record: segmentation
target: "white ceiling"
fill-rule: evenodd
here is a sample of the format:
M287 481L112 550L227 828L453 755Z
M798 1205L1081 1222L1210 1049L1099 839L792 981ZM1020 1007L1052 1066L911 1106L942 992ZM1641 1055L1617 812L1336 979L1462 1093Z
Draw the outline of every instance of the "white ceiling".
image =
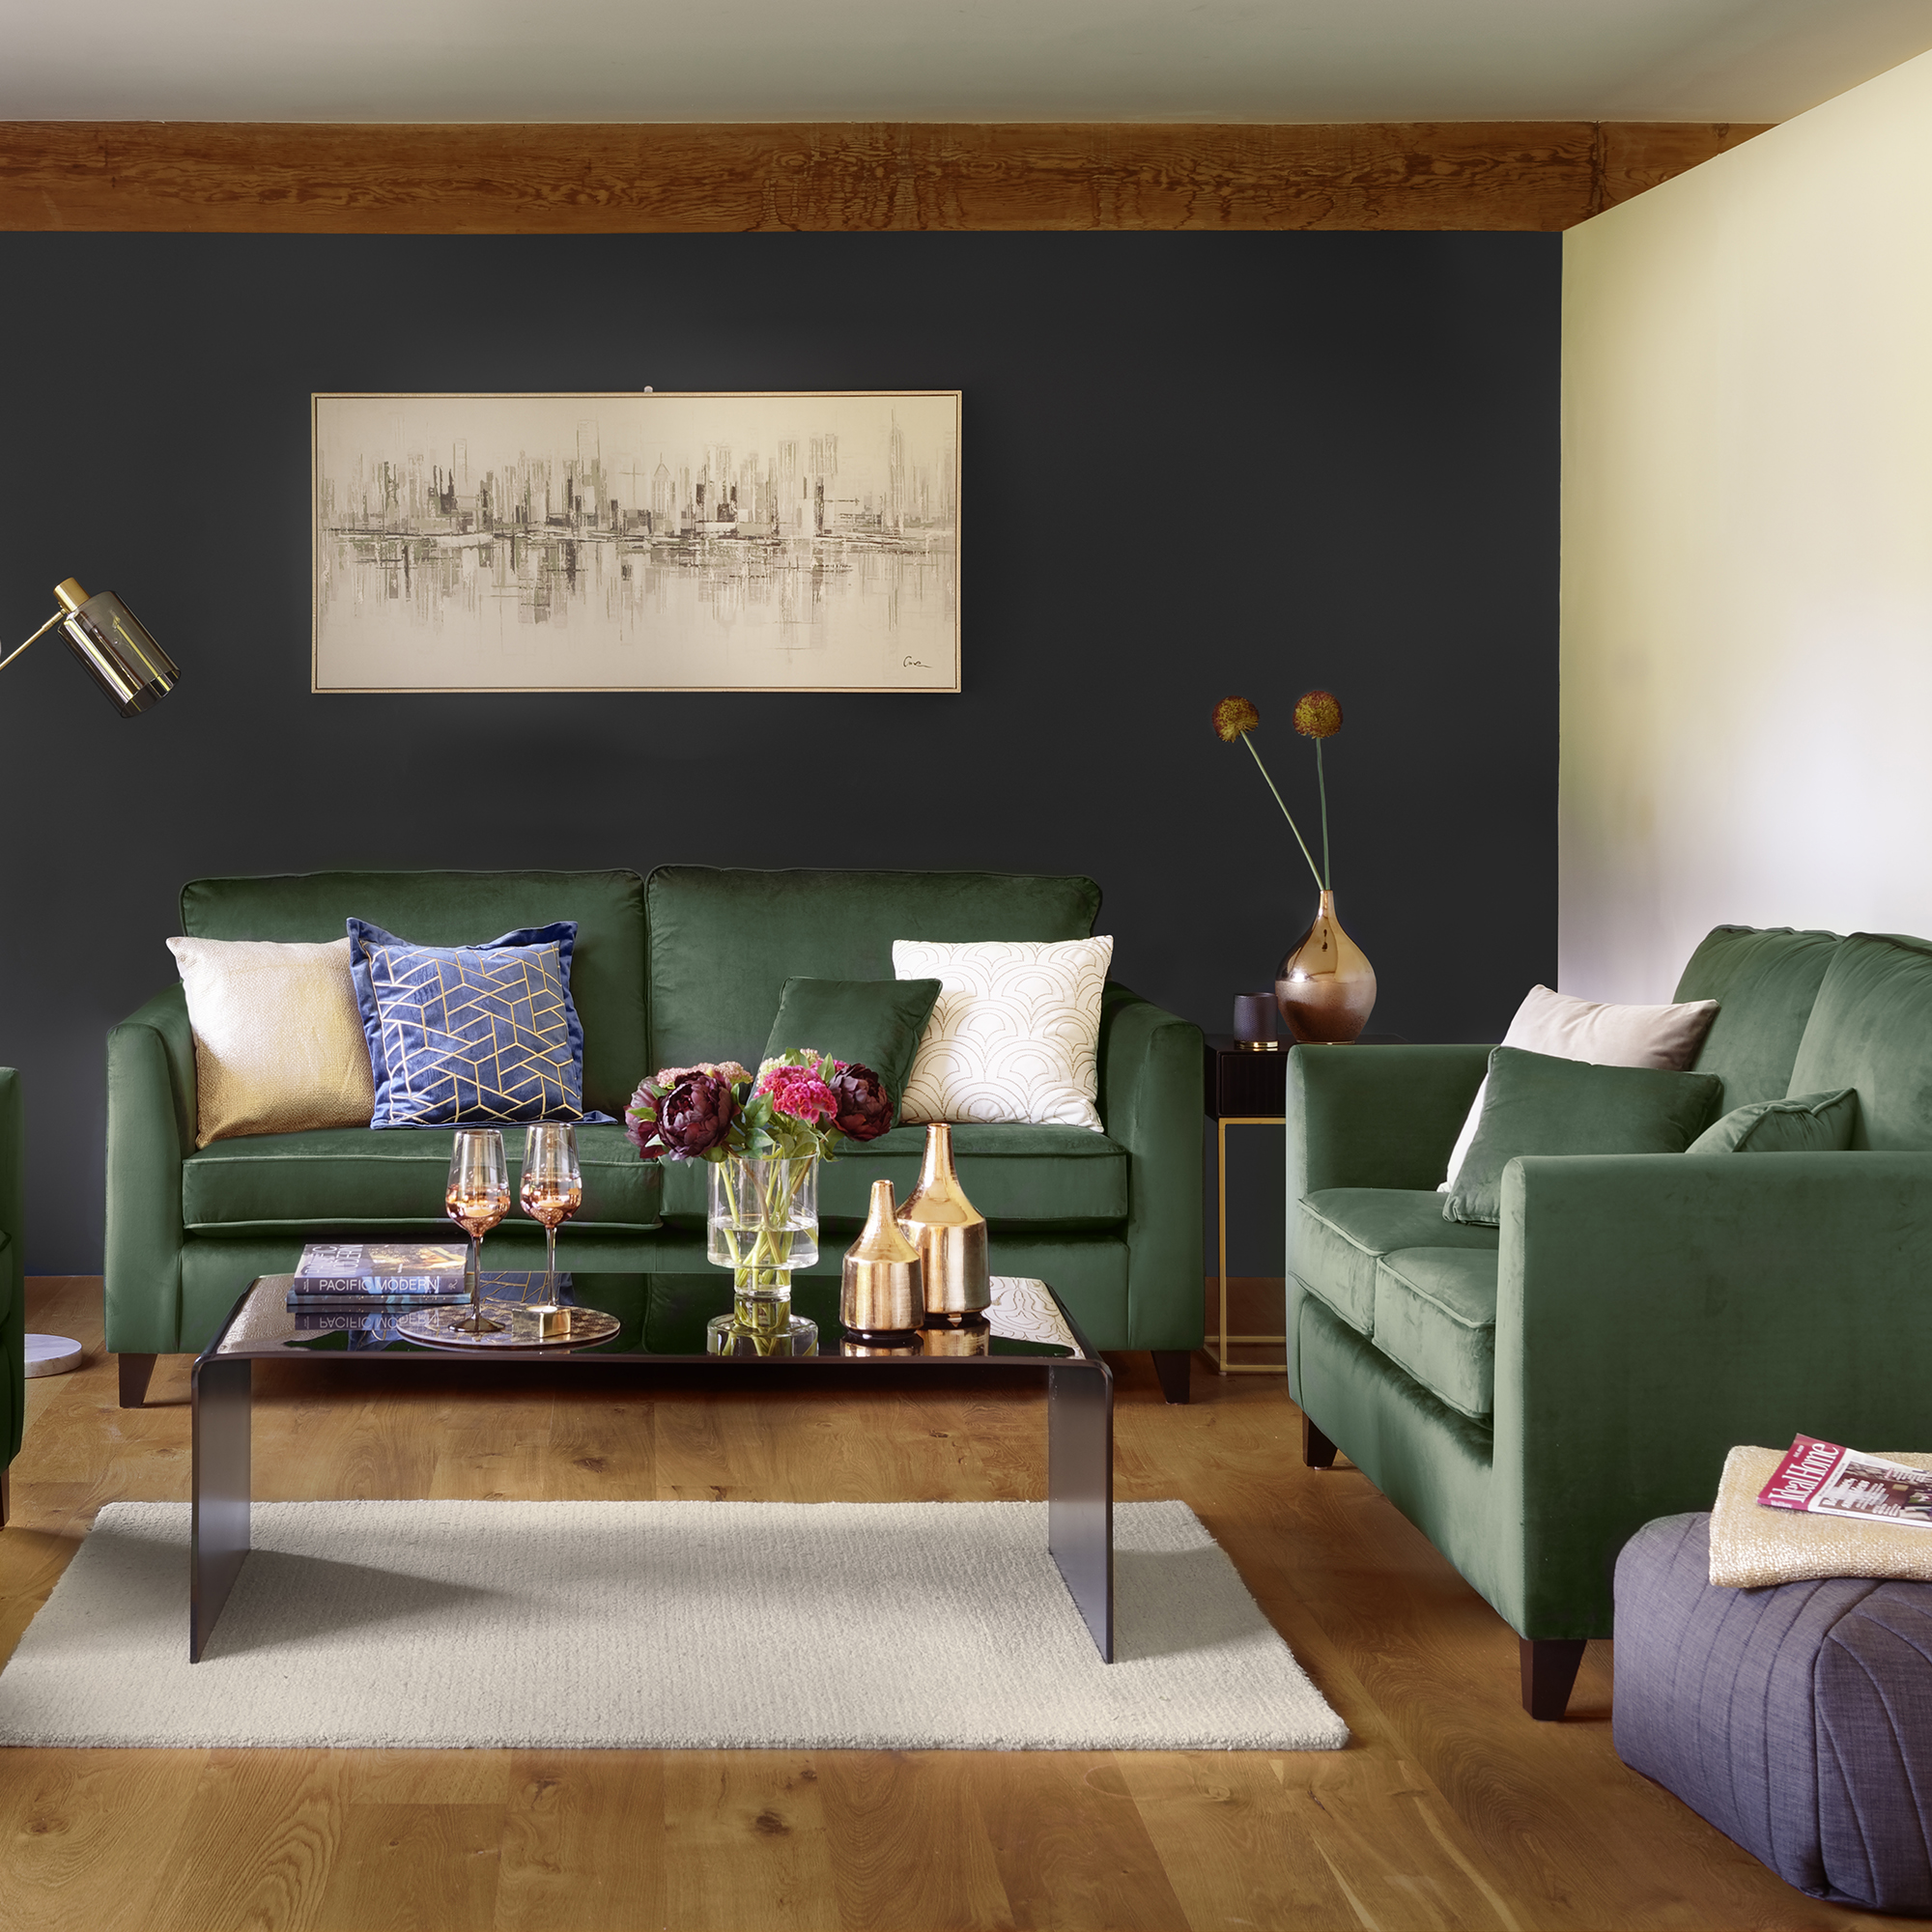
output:
M1548 118L1771 121L1784 119L1932 46L1932 0L0 0L0 119L515 122L1050 121L1318 122Z

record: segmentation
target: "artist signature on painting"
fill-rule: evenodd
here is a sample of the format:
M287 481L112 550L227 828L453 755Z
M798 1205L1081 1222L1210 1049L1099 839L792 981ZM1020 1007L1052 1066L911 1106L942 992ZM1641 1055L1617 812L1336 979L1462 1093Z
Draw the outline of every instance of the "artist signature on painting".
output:
M910 656L904 656L901 662L902 668L929 668L924 661L919 660Z

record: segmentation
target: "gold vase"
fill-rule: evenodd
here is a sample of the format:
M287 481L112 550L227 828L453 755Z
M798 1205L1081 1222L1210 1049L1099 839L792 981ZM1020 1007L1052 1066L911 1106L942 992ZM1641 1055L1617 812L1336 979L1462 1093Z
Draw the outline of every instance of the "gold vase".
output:
M1366 956L1343 929L1336 916L1333 891L1322 890L1315 920L1277 967L1275 997L1293 1040L1311 1043L1347 1043L1354 1041L1365 1028L1377 999L1376 973Z
M924 1314L923 1265L920 1250L897 1227L893 1182L882 1178L872 1183L867 1219L861 1234L842 1261L840 1320L845 1328L861 1336L903 1336L921 1327Z
M917 1188L897 1212L899 1230L919 1250L923 1266L924 1306L927 1315L972 1314L988 1306L987 1222L964 1194L954 1165L949 1123L929 1123L922 1174Z

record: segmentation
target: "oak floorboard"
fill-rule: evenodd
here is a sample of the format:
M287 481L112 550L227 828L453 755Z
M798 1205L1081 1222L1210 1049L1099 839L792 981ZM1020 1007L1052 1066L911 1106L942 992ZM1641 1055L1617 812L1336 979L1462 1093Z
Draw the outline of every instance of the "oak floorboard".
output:
M378 1804L349 1805L338 1851L310 1926L313 1932L461 1932L493 1924L506 1806L498 1804Z
M146 1922L156 1932L201 1932L212 1926L275 1928L275 1932L306 1932L317 1923L327 1881L342 1840L346 1821L345 1752L311 1750L212 1750L195 1783L191 1803L163 1861Z
M574 1932L593 1924L601 1932L635 1932L665 1925L665 1784L662 1755L656 1751L516 1752L507 1767L508 1798L495 1918L496 1932Z
M582 1400L557 1400L552 1408L544 1480L546 1493L558 1499L586 1500L650 1499L658 1493L651 1405L646 1401L592 1392Z
M1455 1815L1415 1768L1364 1748L1335 1753L1117 1753L1117 1763L1190 1924L1353 1928L1362 1923L1396 1932L1416 1928L1519 1928L1478 1849L1465 1842ZM1435 1830L1417 1830L1415 1813L1429 1806Z
M976 1787L1005 1770L999 1753L952 1752L847 1751L821 1754L815 1761L830 1840L840 1926L893 1932L1008 1932L1016 1924L1000 1875L998 1858L973 1800Z
M700 1751L664 1753L665 1922L685 1932L738 1932L754 1925L781 1932L833 1932L840 1926L835 1865L814 1760L809 1752Z
M978 1806L1017 1927L1027 1932L1075 1926L1104 1926L1122 1932L1151 1932L1189 1924L1113 1751L1015 1753L997 1777L976 1786Z
M1353 1735L1342 1753L0 1751L0 1932L146 1932L149 1926L554 1928L1006 1927L1502 1927L1507 1932L1733 1927L1796 1932L1902 1923L1804 1898L1615 1757L1608 1723L1613 1646L1590 1646L1566 1722L1535 1725L1519 1709L1515 1636L1356 1469L1305 1470L1296 1411L1279 1378L1218 1378L1197 1361L1191 1406L1168 1406L1145 1354L1115 1357L1118 1496L1187 1500ZM792 1500L1037 1497L1044 1490L1044 1427L1037 1395L987 1381L944 1388L888 1380L857 1397L803 1387L766 1397L575 1373L425 1378L302 1364L259 1373L254 1460L258 1496L599 1495ZM14 1520L0 1536L0 1651L9 1651L106 1501L186 1496L186 1356L162 1358L152 1408L120 1411L114 1358L93 1351L79 1372L28 1383L26 1444L13 1470ZM70 1278L28 1284L29 1324L99 1346L99 1283Z
M159 1880L158 1856L180 1831L207 1752L16 1748L0 1752L0 1932L146 1932L148 1906Z

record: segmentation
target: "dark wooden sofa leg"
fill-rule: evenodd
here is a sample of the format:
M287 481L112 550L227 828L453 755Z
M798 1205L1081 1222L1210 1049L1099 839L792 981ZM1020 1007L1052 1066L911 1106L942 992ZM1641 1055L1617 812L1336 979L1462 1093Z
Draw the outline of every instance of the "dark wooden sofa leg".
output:
M119 1387L119 1406L125 1408L144 1406L149 1385L157 1357L155 1353L123 1353L118 1354Z
M1547 1721L1562 1719L1585 1649L1587 1639L1520 1639L1521 1698L1524 1709L1532 1719Z
M1308 1467L1318 1469L1333 1468L1338 1452L1337 1445L1326 1436L1304 1412L1302 1419L1302 1452L1304 1464Z
M1188 1404L1191 1399L1191 1350L1151 1350L1153 1364L1167 1404Z

